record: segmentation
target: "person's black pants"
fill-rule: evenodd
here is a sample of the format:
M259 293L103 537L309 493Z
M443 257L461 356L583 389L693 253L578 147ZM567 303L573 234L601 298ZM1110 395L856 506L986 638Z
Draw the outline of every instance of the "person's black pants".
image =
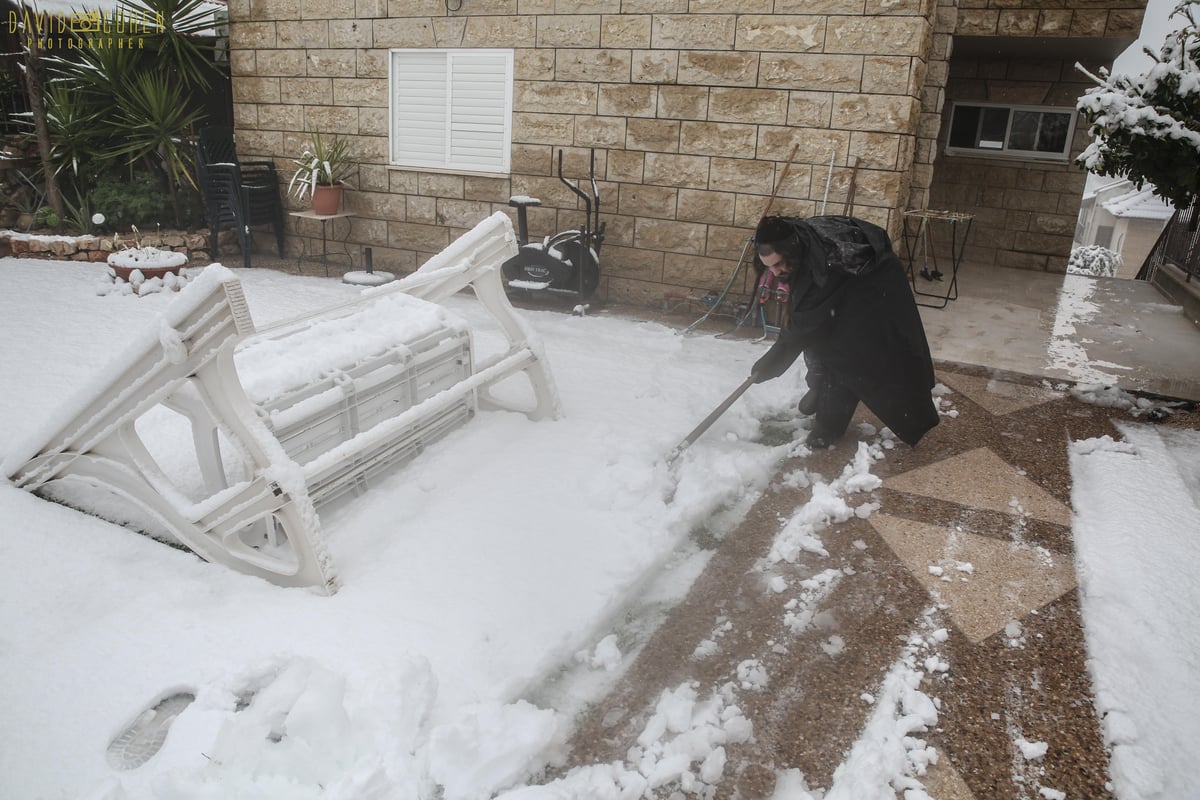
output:
M829 441L835 441L845 433L860 401L859 396L839 380L837 375L824 368L820 374L819 387L814 422L812 430Z

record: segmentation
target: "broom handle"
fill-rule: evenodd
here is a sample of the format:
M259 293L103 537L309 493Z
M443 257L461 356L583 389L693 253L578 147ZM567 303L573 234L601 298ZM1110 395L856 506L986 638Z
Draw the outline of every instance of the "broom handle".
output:
M719 295L717 299L701 317L687 327L686 332L690 332L700 324L709 318L728 294L738 276L752 241L752 237L747 239L740 257L724 288ZM763 212L762 217L766 216L772 206L780 188L789 171L799 147L799 143L795 143L784 169L775 185L773 191Z
M783 171L775 185L774 189L762 214L762 217L766 217L772 206L781 187L789 172L798 149L800 143L795 143L790 154Z
M678 445L671 452L667 458L668 465L676 460L683 451L693 443L743 394L756 382L756 375L751 375L736 389L712 412Z
M856 156L852 168L847 197L845 206L843 211L843 215L848 216L852 216L853 212L856 187L857 172L859 167L859 157Z

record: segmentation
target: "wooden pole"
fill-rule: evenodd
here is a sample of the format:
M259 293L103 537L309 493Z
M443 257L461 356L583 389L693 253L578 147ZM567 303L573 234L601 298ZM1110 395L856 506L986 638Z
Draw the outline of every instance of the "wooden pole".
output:
M771 208L784 181L789 173L791 167L799 147L799 143L795 143L793 147L784 168L775 185L773 191L761 216L766 217Z
M843 210L844 215L849 216L853 216L854 199L856 188L856 180L859 163L859 159L856 155L852 168L846 203Z

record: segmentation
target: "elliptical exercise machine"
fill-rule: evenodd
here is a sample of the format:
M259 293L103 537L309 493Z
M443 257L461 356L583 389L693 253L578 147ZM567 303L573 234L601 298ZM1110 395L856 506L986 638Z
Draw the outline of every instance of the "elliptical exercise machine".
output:
M575 295L581 300L589 299L599 285L599 251L604 238L605 225L599 222L600 196L595 177L595 150L591 150L589 176L591 192L587 193L563 176L563 152L560 148L558 155L558 178L585 203L585 219L579 230L565 230L544 238L541 242L528 242L527 207L541 205L541 199L525 196L510 196L509 205L517 209L518 222L519 252L503 264L501 269L505 284L510 293L528 294L546 292Z

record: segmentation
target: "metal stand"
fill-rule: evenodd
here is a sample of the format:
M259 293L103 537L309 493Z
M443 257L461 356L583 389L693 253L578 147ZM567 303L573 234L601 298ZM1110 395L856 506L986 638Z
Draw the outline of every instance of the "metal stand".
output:
M321 225L321 245L322 245L320 262L324 268L326 278L328 274L327 225L339 219L348 219L354 215L344 212L327 215L317 213L310 210L306 211L289 212L289 216L295 217L299 219L307 219L319 221ZM305 259L303 252L297 259L297 266L299 272L299 264ZM347 251L344 255L353 263L351 254ZM349 229L347 229L347 239L349 235Z
M915 296L939 299L938 304L916 301L919 306L943 309L950 301L958 299L957 275L974 215L960 212L921 209L904 212L904 237L909 276ZM924 292L917 288L916 278L918 274L927 281L944 280L945 276L939 269L931 222L944 221L950 225L949 265L950 269L949 282L945 294ZM919 272L915 268L914 261L918 253L923 261Z

